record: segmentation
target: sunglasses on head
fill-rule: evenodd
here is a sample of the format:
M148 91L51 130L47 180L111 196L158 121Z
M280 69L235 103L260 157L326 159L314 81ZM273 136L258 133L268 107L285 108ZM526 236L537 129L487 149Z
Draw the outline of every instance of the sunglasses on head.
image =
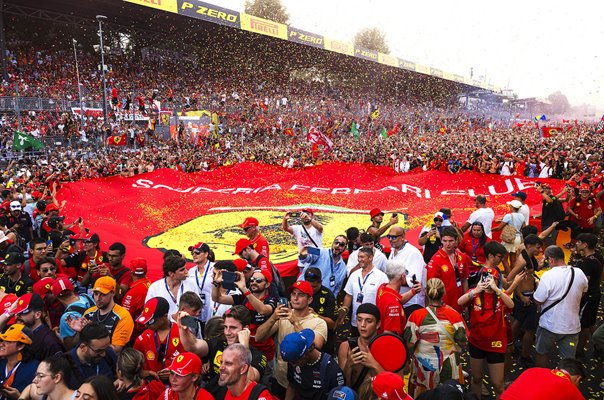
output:
M311 272L307 272L305 275L305 280L315 280L321 278L315 273Z
M341 247L345 247L347 244L346 242L334 241L334 245Z

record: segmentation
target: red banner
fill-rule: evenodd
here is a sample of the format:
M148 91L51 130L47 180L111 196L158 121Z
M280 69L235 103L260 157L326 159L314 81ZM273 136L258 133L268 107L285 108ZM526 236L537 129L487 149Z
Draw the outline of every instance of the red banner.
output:
M115 177L65 184L58 194L59 200L67 200L66 213L68 222L82 215L86 227L99 234L104 249L117 240L127 246L126 262L135 257L147 257L150 266L149 277L161 277L162 250L175 248L188 256L187 247L200 241L208 243L218 259L231 259L235 242L245 234L238 226L248 215L256 217L271 247L271 259L287 276L296 272L290 268L298 253L294 238L281 230L282 217L286 211L308 207L314 208L319 221L325 226L324 242L328 247L334 237L352 226L365 229L370 225L369 210L377 207L388 213L409 214L409 231L407 239L416 245L419 230L432 219L434 213L443 206L453 209L453 219L462 224L474 209L474 195L488 194L488 203L500 217L507 212L506 202L511 200L511 193L522 190L528 194L527 204L536 208L531 214L540 213L540 195L534 190L534 180L467 172L456 174L435 171L398 174L391 168L365 164L329 163L301 170L295 170L255 163L244 163L207 172L189 174L167 169L127 178ZM556 180L540 180L552 184L555 193L564 183Z

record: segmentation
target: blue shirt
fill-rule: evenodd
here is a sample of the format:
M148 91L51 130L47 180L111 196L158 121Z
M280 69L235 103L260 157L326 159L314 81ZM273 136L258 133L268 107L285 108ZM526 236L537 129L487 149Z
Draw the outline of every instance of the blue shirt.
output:
M298 280L304 280L304 270L309 267L316 267L322 272L322 285L331 290L336 298L342 288L347 275L347 268L341 256L338 262L334 264L334 261L331 249L319 248L319 254L317 255L309 253L305 259L299 258L299 264L301 267L301 273Z
M31 360L27 362L22 362L18 364L18 366L14 372L14 378L12 383L10 386L22 392L33 380L39 363L37 360ZM4 382L7 378L6 373L6 365L7 361L3 358L4 359L0 359L0 381ZM5 396L0 396L0 399L5 399ZM10 371L8 371L10 376Z
M79 300L69 305L66 309L67 311L62 314L60 321L60 330L59 335L61 339L63 339L74 336L77 332L71 329L67 323L67 317L70 316L73 318L79 318L83 317L84 310L85 311L96 304L87 297L81 295Z
M117 361L117 356L111 347L107 348L105 357L104 357L96 364L88 364L81 362L77 355L77 349L80 345L76 345L72 350L68 352L68 353L74 364L74 370L72 376L72 385L69 387L79 387L86 378L101 375L105 375L113 382L116 378L115 368Z

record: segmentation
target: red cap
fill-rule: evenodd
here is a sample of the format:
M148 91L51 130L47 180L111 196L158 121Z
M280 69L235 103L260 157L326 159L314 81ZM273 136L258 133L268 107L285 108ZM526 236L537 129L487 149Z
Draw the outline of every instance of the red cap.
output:
M488 274L492 275L495 279L499 280L500 278L500 273L498 269L491 267L484 267L482 271L483 274Z
M15 315L32 310L43 310L44 306L43 299L42 301L41 297L34 293L27 293L19 297L16 308L13 310L13 314Z
M54 203L51 203L46 205L45 212L56 211L60 210L59 209Z
M199 357L195 354L188 352L184 352L175 357L172 362L168 369L173 372L181 376L185 376L191 374L200 374L202 365Z
M587 184L581 184L579 188L579 190L584 191L582 190L589 191L590 191L590 186Z
M256 218L252 217L249 217L245 219L243 223L239 225L242 229L244 229L250 227L257 227L259 224L258 220Z
M256 273L261 273L264 277L266 279L267 283L268 284L272 283L272 273L270 270L266 269L257 269L253 272Z
M3 313L12 306L12 305L18 298L19 297L12 293L8 294L3 297L1 302L0 303L0 311Z
M42 197L42 193L41 193L38 191L34 191L31 193L31 197L34 199L40 199Z
M50 277L45 277L40 280L33 285L33 292L37 294L41 297L45 297L46 294L51 293L52 289L52 285L54 281L54 279Z
M375 208L370 211L370 215L371 219L372 219L378 215L384 215L384 214L379 208Z
M52 284L52 292L55 297L57 297L64 293L64 292L69 291L73 292L74 288L73 284L71 282L68 278L62 277L61 278L57 278Z
M131 260L130 264L130 268L133 274L138 275L146 275L148 270L147 263L146 259L142 258L135 258Z
M306 281L297 281L292 285L290 286L289 290L290 294L294 289L298 289L299 290L303 293L308 295L308 296L312 297L314 293L313 292L312 286Z
M570 180L566 182L566 184L574 188L578 187L577 186L577 184L574 180Z
M301 209L300 212L304 212L311 215L314 215L314 210L309 208L303 208L305 209Z
M145 303L143 311L140 316L136 320L136 322L146 325L150 325L156 322L158 319L167 315L169 311L169 306L168 302L165 298L161 297L153 297Z
M242 252L245 248L252 246L252 244L250 240L246 238L242 238L237 241L235 246L235 250L232 255L237 255Z
M239 258L240 259L233 260L233 262L235 265L237 269L237 271L241 272L249 266L246 260Z
M404 388L405 384L404 380L400 375L390 372L383 372L372 378L372 386L374 394L381 400L405 400L411 398L405 393Z

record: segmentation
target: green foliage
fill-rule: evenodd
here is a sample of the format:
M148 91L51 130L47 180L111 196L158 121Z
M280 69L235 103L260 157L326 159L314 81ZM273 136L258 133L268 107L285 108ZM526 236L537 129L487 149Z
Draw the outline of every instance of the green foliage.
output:
M386 42L386 36L384 32L377 28L364 28L357 33L354 38L354 42L355 46L357 46L376 51L386 54L390 54L390 50Z
M245 9L245 13L270 20L284 24L288 24L289 20L289 15L280 0L246 0Z

